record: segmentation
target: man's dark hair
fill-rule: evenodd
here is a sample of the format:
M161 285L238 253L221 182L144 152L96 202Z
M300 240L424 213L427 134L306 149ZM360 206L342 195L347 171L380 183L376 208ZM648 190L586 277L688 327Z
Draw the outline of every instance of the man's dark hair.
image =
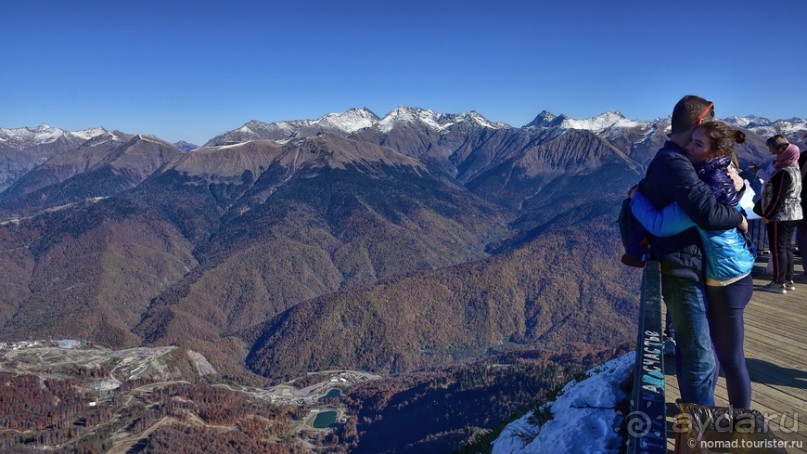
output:
M674 108L671 121L671 134L676 134L684 132L693 127L697 124L699 118L709 121L714 117L714 106L710 107L711 102L701 97L693 95L687 95L680 99Z

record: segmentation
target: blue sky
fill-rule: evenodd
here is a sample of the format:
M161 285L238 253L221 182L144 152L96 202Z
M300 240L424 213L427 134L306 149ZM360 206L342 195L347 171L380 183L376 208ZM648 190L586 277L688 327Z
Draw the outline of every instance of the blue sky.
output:
M72 130L101 126L130 133L153 134L171 141L184 139L198 144L253 119L271 121L314 118L353 107L367 107L380 116L403 104L450 114L475 110L492 120L523 126L544 109L580 119L617 109L630 118L647 120L668 115L675 101L686 93L700 94L716 102L718 117L755 114L773 119L807 116L807 2L802 0L550 1L314 1L298 1L4 0L0 12L0 47L4 59L0 77L0 127L10 128L46 124Z

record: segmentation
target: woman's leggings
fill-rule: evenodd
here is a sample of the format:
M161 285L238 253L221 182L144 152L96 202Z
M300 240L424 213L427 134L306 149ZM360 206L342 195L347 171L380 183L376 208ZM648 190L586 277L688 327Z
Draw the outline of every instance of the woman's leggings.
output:
M729 400L730 404L736 408L750 408L751 398L751 385L743 350L744 328L743 311L750 300L753 292L753 278L749 275L738 281L726 286L705 286L708 303L708 318L711 337L717 358L725 374Z

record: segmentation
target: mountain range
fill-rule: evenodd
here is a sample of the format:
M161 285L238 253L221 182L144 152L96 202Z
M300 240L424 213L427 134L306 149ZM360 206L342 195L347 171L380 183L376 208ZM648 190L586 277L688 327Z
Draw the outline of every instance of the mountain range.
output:
M71 132L47 126L0 130L0 261L0 341L52 336L83 339L116 348L150 345L179 345L205 354L217 369L284 379L313 369L350 368L399 374L483 356L490 350L531 345L560 351L581 343L601 349L631 341L637 275L617 265L619 245L613 222L620 197L636 182L666 137L669 118L635 122L614 111L582 121L544 111L522 128L491 121L476 112L449 114L400 106L381 118L363 107L311 120L264 123L255 121L211 139L201 147L100 128ZM767 158L764 141L771 132L784 132L796 142L807 130L807 122L799 119L770 121L759 117L736 117L725 120L748 131L748 141L737 149L742 164Z
M514 130L523 132L532 129L563 131L575 130L590 131L599 136L619 142L620 137L631 131L638 131L649 137L669 129L669 117L646 121L628 119L615 110L588 119L575 119L543 111L531 122L518 129L504 123L491 121L475 111L458 114L445 114L413 107L400 106L382 117L365 108L354 108L342 113L331 113L314 120L297 120L268 123L252 120L240 127L212 138L206 143L205 147L229 145L264 139L281 143L294 138L310 136L325 132L379 142L383 145L391 145L411 156L419 157L428 151L425 147L434 145L431 140L424 141L419 145L402 143L395 147L396 135L391 132L413 128L441 136L443 157L458 150L457 143L450 143L451 137L464 137L470 130L487 129L492 133L498 130ZM0 129L0 191L4 190L23 175L53 156L77 149L92 139L98 142L128 141L132 135L97 127L78 131L68 131L43 124L33 128ZM796 118L772 121L759 116L734 116L723 120L763 138L779 133L787 135L795 143L802 142L804 133L807 129L807 120ZM169 145L186 152L200 147L182 140ZM434 157L442 153L431 151L428 155Z
M444 451L461 448L512 414L542 402L575 373L629 348L635 336L640 273L618 263L622 247L614 224L620 202L666 139L670 118L639 122L612 111L583 121L544 111L522 128L491 121L476 112L449 114L400 106L381 118L363 107L308 120L267 123L252 121L209 140L202 146L100 128L71 132L45 125L0 131L0 343L32 339L75 339L113 349L172 346L209 362L208 383L276 383L296 379L306 384L311 372L348 369L372 372L385 377L345 389L346 422L332 436L313 436L361 452ZM142 423L135 441L145 446L227 444L211 412L201 410L198 416L216 426L203 430L179 421ZM807 121L736 117L725 120L747 132L747 141L736 148L742 166L770 158L764 139L780 131L802 146ZM304 423L305 406L278 410L277 432L291 432L290 415ZM281 448L247 426L228 434ZM220 387L194 386L183 391L203 402ZM90 428L102 446L113 442L102 426ZM221 397L240 409L248 397L235 393ZM19 393L35 390L42 377L27 377ZM12 446L25 446L32 435L6 440Z

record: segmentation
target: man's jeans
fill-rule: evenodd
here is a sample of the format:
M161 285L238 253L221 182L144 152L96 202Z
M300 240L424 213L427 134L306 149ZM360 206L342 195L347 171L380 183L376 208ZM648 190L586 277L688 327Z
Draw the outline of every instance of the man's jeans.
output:
M703 285L665 274L662 278L662 295L675 328L676 350L675 360L676 374L682 402L714 406L714 388L716 381L716 363L708 326L706 302Z

